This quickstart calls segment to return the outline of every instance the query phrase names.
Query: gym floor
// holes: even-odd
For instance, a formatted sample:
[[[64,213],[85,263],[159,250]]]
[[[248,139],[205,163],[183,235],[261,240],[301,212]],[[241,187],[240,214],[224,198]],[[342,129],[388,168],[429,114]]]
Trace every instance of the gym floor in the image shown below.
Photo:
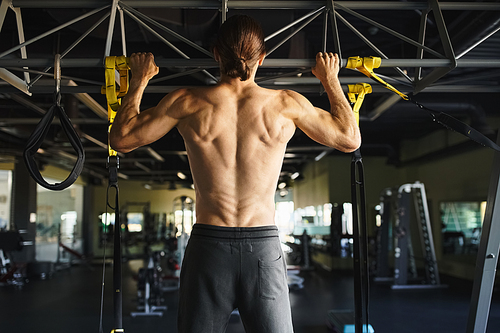
[[[0,331],[8,333],[19,332],[82,333],[99,332],[99,314],[101,275],[101,266],[75,266],[57,272],[48,280],[33,279],[20,290],[7,287],[0,287]],[[472,286],[472,282],[455,279],[448,277],[441,277],[449,288],[429,290],[393,290],[386,284],[371,284],[370,321],[376,332],[387,333],[430,333],[465,332]],[[326,325],[328,309],[353,309],[353,282],[352,275],[346,271],[328,272],[320,269],[314,271],[301,273],[305,280],[303,289],[290,291],[295,333],[310,333],[329,332]],[[136,283],[132,277],[142,263],[138,261],[132,261],[123,265],[123,307],[125,332],[176,332],[176,312],[177,292],[165,293],[167,309],[162,317],[131,317],[130,312],[135,311]],[[112,268],[108,265],[107,270],[103,332],[109,332],[113,329],[112,272]],[[500,325],[500,293],[497,289],[493,296],[488,329],[489,333],[497,332]],[[244,330],[237,316],[232,316],[226,333],[243,333]]]

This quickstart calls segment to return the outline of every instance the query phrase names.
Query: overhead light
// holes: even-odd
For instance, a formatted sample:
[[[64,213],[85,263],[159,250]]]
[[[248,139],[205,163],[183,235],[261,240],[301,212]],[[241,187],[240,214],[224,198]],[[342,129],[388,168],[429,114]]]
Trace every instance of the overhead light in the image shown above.
[[[181,172],[178,172],[177,175],[180,179],[185,180],[187,178],[186,175]]]
[[[152,157],[161,162],[163,162],[165,161],[164,158],[150,147],[147,147],[147,151]]]
[[[294,180],[300,176],[300,173],[298,172],[296,172],[294,173],[289,177],[293,180]]]
[[[151,190],[152,188],[153,187],[149,184],[144,184],[144,188],[148,190]]]
[[[330,148],[325,150],[324,151],[315,157],[315,161],[317,162],[321,160],[324,157],[334,150],[336,149]]]
[[[282,182],[278,184],[278,188],[281,189],[283,189],[288,185],[284,182]]]
[[[59,150],[55,152],[60,156],[70,160],[75,161],[77,160],[77,157],[69,153],[64,152],[64,151]]]
[[[118,172],[117,175],[119,177],[126,180],[129,179],[129,176],[120,172]]]
[[[105,149],[108,149],[108,145],[87,134],[83,133],[80,134],[81,137],[86,139],[101,147]]]
[[[137,167],[141,169],[146,172],[151,172],[151,169],[139,162],[135,161],[134,164]]]
[[[108,119],[108,111],[102,107],[99,103],[88,94],[86,93],[74,93],[75,97],[82,103],[86,106],[102,119]],[[69,86],[78,86],[78,84],[72,80],[69,80],[67,84]]]
[[[194,191],[195,187],[194,184],[191,184],[191,187]]]

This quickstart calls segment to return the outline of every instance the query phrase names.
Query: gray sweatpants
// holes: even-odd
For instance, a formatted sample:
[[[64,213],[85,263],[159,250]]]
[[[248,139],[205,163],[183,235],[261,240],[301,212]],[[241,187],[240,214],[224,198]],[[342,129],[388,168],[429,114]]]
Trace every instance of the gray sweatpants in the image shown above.
[[[293,331],[286,273],[286,265],[281,248],[277,226],[242,228],[221,227],[199,224],[195,224],[186,250],[181,272],[178,323],[179,333],[225,333],[232,310],[238,308],[246,333],[292,333]]]

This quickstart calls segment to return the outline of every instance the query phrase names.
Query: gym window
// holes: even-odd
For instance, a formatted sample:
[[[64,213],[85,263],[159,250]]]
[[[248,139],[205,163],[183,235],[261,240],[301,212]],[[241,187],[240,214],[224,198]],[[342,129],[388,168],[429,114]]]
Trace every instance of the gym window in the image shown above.
[[[443,245],[443,254],[451,254],[455,255],[468,254],[477,254],[481,234],[482,224],[484,218],[486,207],[486,201],[475,201],[473,202],[441,202],[440,207],[442,225]]]

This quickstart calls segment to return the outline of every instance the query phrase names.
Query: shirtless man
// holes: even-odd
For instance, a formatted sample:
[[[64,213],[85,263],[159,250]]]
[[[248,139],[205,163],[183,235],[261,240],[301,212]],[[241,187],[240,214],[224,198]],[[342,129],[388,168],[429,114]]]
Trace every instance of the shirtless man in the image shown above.
[[[297,127],[318,143],[346,152],[352,152],[359,147],[361,140],[359,130],[350,106],[345,97],[338,79],[339,61],[337,54],[318,52],[313,73],[323,84],[331,105],[330,112],[315,107],[299,93],[285,90],[270,90],[259,87],[254,81],[257,68],[264,61],[265,49],[262,30],[256,21],[246,16],[232,16],[221,26],[213,52],[221,70],[221,78],[216,86],[180,89],[165,96],[157,106],[141,112],[140,103],[149,80],[159,72],[151,53],[135,53],[129,58],[132,75],[129,90],[116,116],[110,137],[111,146],[117,151],[127,152],[158,140],[176,126],[185,142],[196,192],[196,221],[185,254],[181,275],[178,326],[179,332],[201,333],[224,332],[232,310],[238,307],[246,333],[293,333],[286,275],[286,268],[274,219],[275,212],[274,197],[287,143]]]

